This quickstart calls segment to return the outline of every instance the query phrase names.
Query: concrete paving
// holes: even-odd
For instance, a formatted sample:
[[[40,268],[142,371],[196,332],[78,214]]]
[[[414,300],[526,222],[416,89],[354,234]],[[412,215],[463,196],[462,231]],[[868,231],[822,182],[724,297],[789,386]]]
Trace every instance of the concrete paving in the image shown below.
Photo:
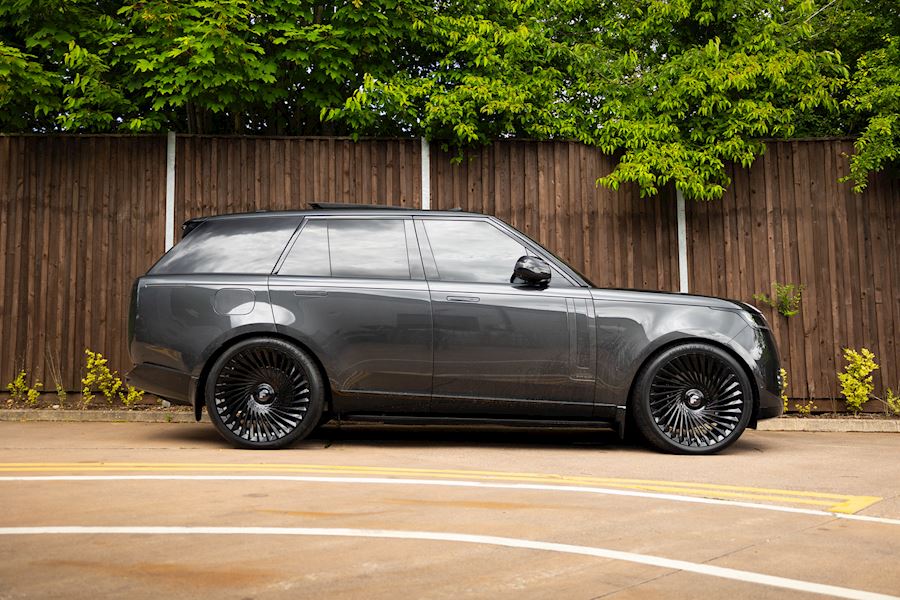
[[[875,597],[900,593],[900,436],[892,434],[749,432],[726,453],[710,457],[675,457],[621,444],[611,432],[365,428],[325,428],[291,450],[272,452],[239,451],[226,447],[208,423],[3,423],[0,431],[0,598],[192,597],[207,598],[599,598],[713,598]]]

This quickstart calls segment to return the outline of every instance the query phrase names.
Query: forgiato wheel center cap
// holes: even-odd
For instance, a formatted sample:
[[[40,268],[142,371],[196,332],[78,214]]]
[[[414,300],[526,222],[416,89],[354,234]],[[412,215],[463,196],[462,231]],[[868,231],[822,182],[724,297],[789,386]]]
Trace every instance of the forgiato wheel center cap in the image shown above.
[[[689,407],[693,409],[699,409],[705,402],[705,396],[702,391],[693,388],[685,392],[684,397],[684,401],[687,405]]]
[[[254,399],[261,404],[269,404],[275,399],[275,392],[273,387],[266,383],[263,383],[258,386],[254,394]]]

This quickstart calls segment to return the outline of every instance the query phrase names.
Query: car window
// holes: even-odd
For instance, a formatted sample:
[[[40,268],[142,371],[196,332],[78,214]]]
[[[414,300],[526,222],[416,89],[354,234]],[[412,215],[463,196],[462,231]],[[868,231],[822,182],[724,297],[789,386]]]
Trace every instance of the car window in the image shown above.
[[[410,275],[406,235],[403,219],[313,219],[305,225],[279,271],[279,275],[409,279]]]
[[[153,274],[270,274],[285,246],[299,223],[300,217],[257,217],[216,219],[203,222],[188,234],[149,271]]]
[[[303,227],[298,237],[279,270],[279,274],[301,276],[318,276],[327,277],[331,275],[331,270],[328,243],[327,221],[319,220],[310,220]]]
[[[424,224],[438,272],[438,278],[445,281],[492,283],[508,283],[518,258],[529,253],[523,245],[486,221],[460,220],[435,220],[427,219]]]

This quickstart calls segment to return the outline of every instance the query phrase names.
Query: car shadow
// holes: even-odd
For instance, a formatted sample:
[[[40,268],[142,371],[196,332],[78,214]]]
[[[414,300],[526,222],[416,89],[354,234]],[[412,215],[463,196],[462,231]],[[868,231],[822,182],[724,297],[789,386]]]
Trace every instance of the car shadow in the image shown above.
[[[364,424],[338,424],[331,422],[317,428],[304,440],[293,445],[290,449],[297,450],[336,447],[363,447],[372,446],[402,448],[443,447],[447,448],[478,447],[488,448],[578,450],[590,449],[614,452],[644,452],[653,454],[657,452],[638,442],[620,439],[615,431],[599,429],[495,427],[491,426],[459,427],[436,425],[427,426]],[[229,449],[228,445],[208,422],[159,428],[152,436],[155,441],[175,445],[202,448]],[[758,435],[749,440],[745,435],[732,446],[716,456],[732,456],[765,452],[769,446]]]

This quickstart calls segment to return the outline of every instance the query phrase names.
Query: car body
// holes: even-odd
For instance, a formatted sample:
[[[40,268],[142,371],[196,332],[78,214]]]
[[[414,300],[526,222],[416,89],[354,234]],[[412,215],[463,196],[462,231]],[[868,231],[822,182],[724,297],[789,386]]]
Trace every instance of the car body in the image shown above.
[[[495,217],[475,213],[318,206],[314,210],[226,215],[188,221],[183,239],[133,284],[128,343],[135,367],[127,377],[134,384],[161,397],[192,405],[199,421],[204,404],[213,413],[226,412],[230,425],[213,419],[227,440],[244,447],[280,447],[301,437],[322,418],[403,423],[489,423],[511,425],[610,426],[624,434],[627,426],[636,426],[657,447],[671,452],[706,453],[723,449],[759,419],[781,415],[779,357],[769,328],[759,310],[740,302],[685,294],[598,288],[542,246]],[[287,401],[292,373],[297,386],[317,387],[292,419],[267,421],[263,430],[248,431],[246,419],[251,410],[275,410],[272,397]],[[730,385],[741,397],[733,415],[719,413],[701,430],[690,424],[723,402],[712,397],[715,377],[721,378],[722,395]],[[680,368],[693,371],[697,382],[668,395],[664,379]],[[686,355],[655,364],[666,352],[695,347]],[[284,369],[261,365],[275,356]],[[643,419],[633,406],[643,393]],[[305,420],[304,432],[295,436],[292,427]],[[723,417],[730,425],[716,432]]]

